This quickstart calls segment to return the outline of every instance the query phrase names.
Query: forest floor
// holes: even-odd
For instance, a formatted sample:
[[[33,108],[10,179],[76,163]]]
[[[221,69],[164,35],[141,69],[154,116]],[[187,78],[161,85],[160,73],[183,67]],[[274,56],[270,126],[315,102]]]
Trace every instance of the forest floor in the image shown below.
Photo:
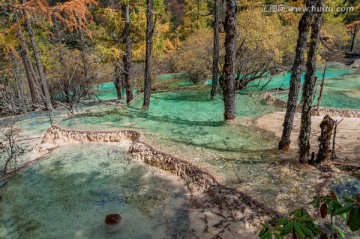
[[[338,126],[337,131],[335,152],[339,159],[346,159],[347,162],[352,163],[360,164],[360,118],[354,118],[332,117],[333,119],[338,121],[343,120]],[[282,133],[282,123],[284,118],[285,112],[277,112],[270,114],[268,114],[255,120],[254,125],[262,129],[273,132],[276,136],[280,138]],[[312,120],[311,151],[317,153],[318,149],[318,138],[320,135],[320,124],[323,119],[323,116],[313,116]],[[301,114],[297,113],[295,116],[294,126],[291,137],[291,152],[296,152],[298,148],[298,139],[300,127],[300,120]]]

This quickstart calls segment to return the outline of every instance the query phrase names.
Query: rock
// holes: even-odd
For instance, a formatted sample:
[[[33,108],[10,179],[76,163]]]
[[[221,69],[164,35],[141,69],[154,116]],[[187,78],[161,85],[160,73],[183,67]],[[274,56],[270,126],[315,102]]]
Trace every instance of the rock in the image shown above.
[[[105,219],[105,224],[108,225],[115,225],[120,223],[121,219],[121,218],[120,214],[108,214]]]
[[[353,64],[350,66],[353,68],[358,68],[360,65],[360,59],[356,59],[358,60],[355,60]]]

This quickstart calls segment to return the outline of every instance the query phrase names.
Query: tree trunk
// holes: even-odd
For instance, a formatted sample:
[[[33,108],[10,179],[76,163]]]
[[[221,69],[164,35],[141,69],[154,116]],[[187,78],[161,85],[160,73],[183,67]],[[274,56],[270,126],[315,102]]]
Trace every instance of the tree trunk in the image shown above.
[[[147,8],[146,15],[147,19],[146,36],[146,53],[145,70],[144,91],[144,99],[143,108],[145,108],[149,107],[150,103],[151,83],[152,73],[151,60],[152,56],[153,38],[154,29],[153,14],[153,0],[147,0]]]
[[[231,120],[236,117],[235,100],[235,82],[236,60],[236,39],[237,35],[236,24],[237,4],[237,0],[226,0],[226,14],[225,18],[224,27],[226,33],[225,42],[225,48],[226,50],[224,67],[223,72],[224,72],[223,77],[224,75],[222,86],[224,101],[225,108],[224,117],[225,120]]]
[[[15,52],[12,52],[12,57],[14,64],[14,72],[16,87],[16,94],[18,98],[22,108],[24,109],[25,108],[25,104],[24,95],[23,96],[24,91],[22,82],[20,73],[20,69],[18,60],[16,56]]]
[[[310,43],[307,57],[307,61],[306,65],[307,69],[304,82],[302,98],[303,102],[300,131],[299,138],[299,160],[301,163],[305,163],[309,155],[310,149],[311,122],[311,114],[316,77],[315,73],[316,71],[316,61],[317,53],[320,37],[320,33],[322,22],[322,12],[316,12],[315,15],[314,20],[311,25],[312,30]],[[316,6],[319,10],[323,5],[323,0],[317,0]]]
[[[131,70],[131,49],[130,28],[130,23],[129,8],[129,4],[125,4],[122,6],[123,12],[123,17],[125,21],[125,26],[123,34],[123,43],[125,44],[126,48],[126,49],[125,53],[123,57],[124,71],[123,76],[124,74],[124,79],[126,90],[126,94],[127,104],[128,104],[133,100],[133,96],[132,83],[130,76]]]
[[[357,25],[354,26],[354,32],[353,30],[351,44],[350,52],[353,52],[354,45],[356,37],[357,31]]]
[[[89,69],[89,64],[86,57],[86,53],[85,38],[84,31],[82,27],[81,23],[77,18],[79,28],[79,32],[81,45],[81,56],[83,65],[84,75],[84,89],[82,89],[83,91],[84,96],[87,95],[90,99],[91,93],[89,92],[90,88],[90,84]]]
[[[302,72],[302,67],[304,63],[304,53],[306,49],[307,42],[307,38],[309,31],[313,14],[311,11],[306,11],[303,15],[299,22],[298,31],[299,32],[296,49],[294,61],[292,68],[292,72],[291,76],[289,93],[288,97],[287,108],[284,120],[282,136],[278,146],[278,150],[288,150],[290,146],[291,140],[290,138],[293,125],[294,118],[296,110],[300,85],[300,81]],[[306,0],[306,7],[311,8],[314,4],[314,0]]]
[[[344,118],[339,121],[337,120],[335,121],[334,130],[333,138],[332,147],[330,159],[333,160],[335,160],[337,158],[335,150],[336,143],[336,139],[337,129],[338,125],[344,120]]]
[[[218,68],[219,60],[219,25],[220,21],[219,12],[219,0],[214,0],[214,34],[213,53],[213,57],[212,76],[212,84],[211,97],[215,99],[216,95],[218,86],[219,66]]]
[[[31,98],[34,105],[36,105],[40,102],[39,95],[37,90],[34,72],[29,56],[28,47],[22,34],[21,30],[19,30],[17,34],[18,37],[20,41],[20,55],[22,59],[29,87]]]
[[[115,69],[114,70],[114,83],[116,88],[117,96],[118,100],[122,99],[122,95],[121,92],[122,86],[121,71],[118,60],[116,60],[114,64]]]
[[[320,142],[319,147],[319,151],[318,151],[316,163],[320,163],[325,160],[329,159],[330,154],[331,150],[330,149],[331,142],[331,137],[335,126],[335,122],[332,118],[327,115],[326,115],[320,125],[321,130],[321,134],[318,140]]]
[[[48,111],[52,111],[52,107],[51,100],[46,79],[41,61],[41,57],[36,43],[35,38],[30,19],[30,17],[26,11],[24,11],[25,16],[26,20],[26,25],[30,39],[36,62],[36,64],[40,78],[42,88],[42,92],[44,96],[44,101],[46,108]]]
[[[323,74],[322,80],[320,88],[320,90],[317,103],[317,109],[315,110],[319,111],[320,103],[321,105],[321,100],[323,92],[324,85],[325,81],[325,76],[327,67],[327,63],[325,63]]]

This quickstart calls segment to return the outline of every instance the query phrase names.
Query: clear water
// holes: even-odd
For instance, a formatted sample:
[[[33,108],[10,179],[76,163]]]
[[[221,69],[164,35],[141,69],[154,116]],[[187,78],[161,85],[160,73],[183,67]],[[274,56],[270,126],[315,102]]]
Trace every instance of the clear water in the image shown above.
[[[340,64],[333,63],[329,63],[326,70],[325,79],[329,79],[338,78],[347,75],[354,73],[354,69],[350,67]],[[283,88],[288,89],[290,86],[290,82],[291,74],[290,72],[286,72],[279,75],[274,76],[271,81],[268,85],[264,87],[263,91],[268,90]],[[259,81],[255,81],[250,84],[248,88],[252,90],[256,91],[260,89],[266,84],[267,80],[268,79],[262,79]],[[317,77],[321,80],[323,76],[323,68],[319,67],[316,72]],[[301,79],[301,83],[305,82],[304,81],[305,73],[303,73]]]
[[[326,81],[321,105],[325,107],[360,109],[360,75],[351,75],[354,73],[354,69],[344,65],[336,63],[329,63],[325,75]],[[268,79],[261,79],[250,83],[247,88],[242,91],[243,94],[254,92],[265,91],[280,89],[288,89],[290,85],[290,81],[291,73],[287,72],[273,77],[272,78],[271,82],[267,84]],[[157,84],[157,89],[166,89],[180,87],[195,86],[187,77],[185,73],[174,73],[172,74],[165,74],[158,76],[156,84]],[[115,86],[113,82],[109,82],[97,86],[98,97],[102,100],[107,100],[116,99],[117,97]],[[316,95],[313,103],[316,104],[320,87],[320,81],[323,75],[323,68],[319,67],[315,74],[320,78],[316,89]],[[288,92],[284,92],[282,93],[275,93],[276,96],[287,101]],[[303,83],[305,74],[302,74],[301,83]],[[209,85],[212,81],[210,80],[205,83],[205,85]],[[302,93],[300,91],[299,101]],[[123,99],[121,102],[126,103]]]
[[[95,91],[98,98],[98,99],[103,100],[110,100],[117,99],[117,94],[114,82],[106,82],[108,83],[101,84],[95,87],[96,91]],[[121,103],[126,103],[126,100],[122,98]],[[122,95],[125,95],[125,91],[121,91]]]
[[[325,76],[325,85],[321,102],[322,107],[360,109],[360,75],[353,75],[355,69],[339,64],[333,63],[328,65]],[[273,77],[271,81],[268,85],[264,86],[267,82],[267,79],[263,79],[250,83],[246,91],[256,92],[262,89],[262,91],[282,89],[288,89],[290,85],[290,81],[291,73],[287,72]],[[314,104],[317,104],[317,101],[320,90],[320,85],[323,74],[323,69],[319,68],[316,72],[318,79],[317,85],[315,91]],[[280,93],[276,93],[273,95],[287,101],[288,96],[288,92],[282,92]],[[300,88],[299,101],[300,101],[302,92]],[[304,73],[301,79],[302,84],[304,80]]]
[[[7,185],[2,193],[3,197],[0,209],[0,238],[14,239],[55,238],[85,238],[89,239],[110,238],[176,238],[183,228],[189,228],[189,221],[187,212],[182,205],[185,201],[183,187],[172,183],[166,177],[162,177],[152,171],[150,167],[130,160],[126,154],[124,149],[117,146],[91,144],[91,148],[89,144],[83,145],[69,146],[56,150],[52,154],[28,167],[12,178],[8,180]],[[122,217],[120,225],[112,227],[106,226],[104,222],[105,215],[118,212]]]
[[[269,132],[246,126],[246,122],[252,118],[278,110],[272,106],[264,104],[257,95],[237,94],[237,111],[239,116],[244,116],[231,123],[224,123],[222,118],[223,108],[223,99],[209,100],[208,90],[187,90],[181,91],[152,94],[151,107],[145,111],[141,110],[142,102],[141,97],[134,101],[129,108],[122,108],[114,112],[106,112],[94,115],[81,115],[69,118],[59,122],[62,126],[70,129],[91,130],[109,129],[107,130],[133,129],[142,133],[142,140],[149,143],[158,149],[186,159],[216,176],[222,183],[249,193],[265,203],[271,202],[276,209],[281,210],[297,207],[301,205],[305,205],[316,192],[315,186],[321,173],[315,169],[299,169],[291,159],[284,159],[284,155],[277,150],[278,137]]]
[[[360,109],[360,76],[354,74],[354,69],[344,65],[335,63],[329,63],[325,76],[325,85],[321,102],[322,107],[341,108]],[[287,90],[290,86],[291,73],[288,72],[272,77],[270,82],[267,85],[268,79],[261,79],[250,83],[247,88],[242,91],[244,92],[257,92],[261,91],[263,92],[273,90],[275,91],[280,90]],[[323,74],[323,68],[319,67],[316,73],[318,80],[315,93],[314,104],[317,104],[317,101],[320,89],[320,85]],[[283,92],[281,93],[276,93],[273,95],[287,101],[288,96],[288,92]],[[301,78],[301,85],[304,81],[305,72]],[[302,92],[300,90],[299,101],[300,101]],[[206,83],[207,84],[211,84],[211,80]]]
[[[179,87],[194,86],[194,83],[189,79],[185,73],[172,73],[170,74],[165,74],[159,75],[154,83],[157,89],[159,90]],[[95,90],[97,94],[97,97],[101,100],[112,100],[117,99],[117,94],[115,86],[113,82],[106,82],[95,87]],[[123,99],[119,102],[123,103],[126,103],[126,99]],[[140,94],[136,91],[134,91],[134,95]],[[122,91],[122,95],[126,95],[125,91]]]
[[[343,77],[332,79],[326,79],[325,82],[322,99],[321,100],[321,106],[326,107],[337,108],[341,108],[360,109],[360,76],[356,75],[349,75]],[[320,89],[320,85],[316,85],[316,92],[314,100],[314,104],[317,104],[318,97]],[[284,92],[286,93],[282,93],[274,94],[278,97],[282,99],[287,100],[288,92]],[[299,100],[300,102],[302,92],[300,89]]]
[[[101,114],[71,117],[60,122],[63,127],[84,130],[97,130],[106,129],[110,130],[129,129],[137,130],[143,134],[142,139],[161,150],[184,158],[196,165],[215,175],[224,184],[235,187],[250,193],[264,202],[272,201],[276,203],[275,207],[293,206],[294,201],[299,201],[314,193],[314,181],[317,177],[317,172],[299,170],[284,161],[277,149],[278,138],[271,133],[246,126],[238,122],[246,122],[247,117],[253,117],[272,112],[276,110],[273,106],[267,105],[256,95],[252,97],[247,94],[238,94],[237,114],[244,117],[233,123],[223,123],[223,99],[209,100],[208,91],[197,90],[183,91],[153,94],[150,108],[146,111],[141,110],[142,99],[135,100],[128,109],[120,109],[116,112],[105,112]],[[299,178],[307,180],[299,182]]]
[[[152,94],[151,106],[147,111],[141,110],[142,97],[137,98],[127,109],[112,105],[95,104],[81,106],[87,112],[99,112],[95,114],[74,116],[61,121],[61,126],[71,129],[90,130],[106,130],[133,129],[142,133],[142,140],[164,151],[184,158],[213,174],[223,183],[249,193],[265,203],[279,210],[289,209],[305,205],[314,194],[316,181],[320,176],[319,171],[299,169],[294,162],[280,154],[277,149],[278,138],[271,133],[246,126],[246,122],[256,117],[279,110],[275,107],[264,102],[253,87],[250,91],[237,94],[237,112],[239,119],[232,123],[223,123],[223,102],[221,98],[210,100],[209,90],[187,90]],[[103,206],[85,204],[94,202],[92,198],[100,200],[96,193],[89,195],[89,191],[99,189],[87,189],[91,186],[83,183],[82,179],[91,181],[93,171],[100,172],[102,176],[94,176],[101,181],[93,183],[98,187],[109,184],[119,193],[121,200],[127,199],[127,190],[141,188],[136,183],[144,177],[134,177],[124,169],[138,168],[138,164],[134,166],[123,165],[127,158],[124,152],[116,150],[116,155],[124,160],[109,161],[114,150],[109,146],[94,146],[84,145],[67,147],[54,152],[54,154],[23,171],[13,179],[7,188],[12,196],[8,198],[8,208],[1,208],[0,214],[4,225],[0,231],[0,235],[11,235],[4,238],[38,238],[46,234],[50,238],[167,238],[176,230],[172,223],[177,220],[175,214],[182,217],[186,227],[188,227],[187,214],[178,204],[174,205],[165,200],[158,203],[164,206],[149,217],[143,213],[142,207],[147,208],[154,203],[146,198],[135,196],[130,198],[135,201],[122,204],[117,197]],[[344,76],[351,71],[341,66],[333,66],[329,71],[335,79],[327,79],[323,102],[324,107],[329,102],[337,107],[355,108],[360,106],[359,101],[333,100],[339,95],[356,98],[359,91],[357,87],[358,81],[355,76]],[[49,125],[46,115],[36,114],[28,116],[22,116],[17,119],[19,127],[23,129],[27,137],[44,132]],[[127,220],[135,225],[140,220],[143,231],[128,225],[111,230],[103,225],[105,214],[114,212],[114,208],[125,209],[124,215],[134,215]],[[358,180],[353,180],[350,186],[338,179],[339,188],[349,190],[358,184]],[[115,89],[112,84],[104,87],[105,97],[111,98]],[[120,184],[112,185],[109,179],[126,183],[134,180],[135,184],[128,183],[125,188]],[[81,202],[70,201],[72,205],[62,206],[64,199],[78,198]],[[70,184],[73,190],[53,191],[54,185],[64,188]],[[72,225],[68,220],[76,221],[78,215],[83,224]],[[171,201],[180,198],[169,193],[166,197]],[[105,187],[104,195],[111,197],[110,189]],[[151,181],[159,189],[169,187],[164,184],[159,185]],[[41,196],[52,202],[47,204],[40,200]],[[100,164],[110,169],[111,173],[105,172]],[[42,204],[51,209],[48,214],[45,209],[41,208]],[[282,85],[289,75],[278,80]],[[25,191],[29,197],[30,202],[22,196]],[[171,216],[164,216],[160,210],[168,212]],[[16,215],[17,223],[8,215]],[[54,226],[58,219],[60,223],[58,229]],[[59,228],[69,228],[65,234]],[[148,231],[157,233],[149,236]],[[39,191],[39,196],[31,196]],[[38,211],[46,216],[39,216]],[[147,172],[151,169],[140,169]],[[179,210],[183,213],[172,213]],[[58,170],[56,163],[61,165]],[[335,92],[328,91],[332,88]],[[119,207],[112,206],[116,203]],[[108,212],[103,211],[108,208]]]

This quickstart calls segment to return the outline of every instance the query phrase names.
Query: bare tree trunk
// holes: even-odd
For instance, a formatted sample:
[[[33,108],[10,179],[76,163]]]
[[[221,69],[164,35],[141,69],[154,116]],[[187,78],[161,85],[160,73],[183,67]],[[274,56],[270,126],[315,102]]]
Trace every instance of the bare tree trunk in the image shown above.
[[[333,138],[332,147],[330,159],[333,160],[335,160],[337,158],[335,150],[336,140],[337,128],[340,123],[344,120],[344,118],[339,121],[336,120],[335,123]]]
[[[22,34],[21,30],[19,30],[17,34],[18,37],[20,41],[20,55],[22,59],[29,87],[30,91],[31,98],[34,105],[36,105],[40,102],[39,95],[37,91],[36,82],[34,72],[29,56],[28,47]]]
[[[36,64],[40,78],[43,94],[46,108],[48,111],[52,111],[52,107],[51,100],[46,79],[41,61],[41,57],[36,43],[35,38],[30,19],[30,17],[26,11],[24,12],[26,19],[26,25],[30,39],[36,62]]]
[[[24,91],[22,82],[21,77],[19,63],[17,58],[15,52],[12,52],[12,57],[14,64],[14,74],[15,78],[16,88],[17,93],[16,94],[21,104],[21,107],[24,108],[25,108],[25,101],[23,95]]]
[[[218,85],[219,67],[218,68],[219,60],[219,27],[220,22],[219,11],[219,0],[214,0],[214,10],[213,8],[214,14],[214,34],[213,53],[213,57],[212,76],[212,84],[211,97],[214,98],[216,97]]]
[[[89,64],[86,57],[86,53],[85,38],[84,31],[82,27],[81,22],[77,19],[79,27],[79,31],[81,46],[81,56],[83,65],[84,75],[85,88],[83,89],[84,91],[83,93],[89,97],[92,95],[90,94],[92,93],[88,92],[90,83],[89,70]]]
[[[114,72],[114,83],[116,88],[117,96],[118,100],[122,99],[122,95],[121,92],[122,86],[121,71],[118,60],[116,60],[114,64],[115,67]]]
[[[330,155],[330,148],[331,142],[330,144],[332,133],[333,131],[335,126],[335,122],[332,118],[327,115],[326,115],[320,125],[321,130],[321,134],[318,140],[320,142],[319,147],[319,151],[318,151],[316,163],[320,163],[328,159]]]
[[[325,81],[325,76],[327,67],[327,63],[325,63],[324,69],[323,73],[322,80],[320,88],[320,90],[317,103],[317,109],[315,110],[319,111],[319,109],[321,102],[322,95]]]
[[[354,27],[354,30],[351,35],[352,35],[351,45],[350,50],[350,52],[353,52],[354,45],[357,33],[357,29],[358,31],[357,26],[356,24]]]
[[[322,23],[322,17],[323,13],[321,11],[315,13],[314,21],[312,22],[311,27],[312,30],[306,65],[307,69],[303,90],[302,98],[303,102],[301,122],[300,132],[299,137],[299,160],[301,163],[305,163],[309,155],[310,149],[311,123],[311,114],[316,77],[315,73],[316,71],[316,59],[320,36],[320,32]],[[323,0],[317,0],[316,6],[319,10],[323,5]]]
[[[153,38],[154,28],[155,28],[153,20],[153,0],[147,0],[147,9],[146,14],[147,18],[146,39],[146,51],[145,70],[144,91],[144,99],[143,108],[145,108],[149,107],[150,103],[151,84],[152,78],[152,71],[151,60],[152,56]]]
[[[224,25],[225,30],[226,34],[225,41],[225,48],[226,50],[224,68],[224,77],[222,87],[223,92],[225,109],[224,116],[224,120],[231,120],[236,117],[235,98],[235,88],[236,54],[236,41],[237,33],[236,24],[237,4],[237,0],[226,0],[226,13]]]
[[[292,68],[292,72],[291,76],[289,93],[288,97],[287,108],[284,120],[283,126],[283,130],[281,139],[278,145],[278,150],[288,150],[290,146],[291,142],[291,132],[293,128],[293,123],[297,105],[300,85],[300,81],[302,72],[302,67],[304,63],[304,53],[306,49],[308,35],[313,15],[312,11],[306,11],[303,15],[299,22],[298,31],[299,32],[296,49],[294,61]],[[306,7],[311,8],[314,4],[314,0],[306,0]]]
[[[132,82],[130,77],[131,69],[131,49],[130,28],[130,23],[129,8],[129,4],[125,4],[122,6],[123,10],[123,17],[125,21],[125,26],[123,34],[123,43],[125,44],[126,48],[126,49],[125,53],[123,57],[124,71],[123,76],[124,74],[124,79],[126,90],[126,94],[127,104],[129,104],[133,99],[133,91]]]

